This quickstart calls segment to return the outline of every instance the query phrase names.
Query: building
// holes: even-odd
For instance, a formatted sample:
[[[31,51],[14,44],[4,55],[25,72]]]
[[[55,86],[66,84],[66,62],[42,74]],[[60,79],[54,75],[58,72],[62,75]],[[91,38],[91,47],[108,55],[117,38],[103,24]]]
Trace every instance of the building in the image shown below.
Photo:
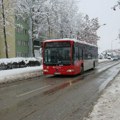
[[[5,26],[6,33],[6,37],[8,52],[8,56],[9,58],[16,57],[26,57],[30,56],[29,53],[29,33],[28,35],[29,27],[29,21],[27,20],[18,19],[15,15],[15,11],[13,10],[11,10],[11,8],[10,4],[11,0],[5,0],[3,1],[5,15],[7,18],[7,22]],[[2,16],[3,18],[2,14],[2,10],[0,6],[0,16],[1,20],[0,27],[0,58],[6,58],[5,49],[5,43],[3,31],[3,27],[2,24],[3,26]],[[9,10],[10,12],[6,14],[6,11],[5,10]]]
[[[29,33],[28,35],[29,27],[29,21],[28,20],[24,20],[19,18],[18,20],[16,16],[15,22],[16,23],[15,34],[15,57],[29,57]]]

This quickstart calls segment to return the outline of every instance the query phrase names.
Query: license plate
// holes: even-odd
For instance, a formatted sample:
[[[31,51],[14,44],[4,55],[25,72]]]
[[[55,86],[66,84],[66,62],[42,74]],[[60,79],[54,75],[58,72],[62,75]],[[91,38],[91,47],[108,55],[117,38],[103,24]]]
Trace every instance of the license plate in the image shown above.
[[[60,73],[58,72],[53,73],[56,75],[60,75]]]

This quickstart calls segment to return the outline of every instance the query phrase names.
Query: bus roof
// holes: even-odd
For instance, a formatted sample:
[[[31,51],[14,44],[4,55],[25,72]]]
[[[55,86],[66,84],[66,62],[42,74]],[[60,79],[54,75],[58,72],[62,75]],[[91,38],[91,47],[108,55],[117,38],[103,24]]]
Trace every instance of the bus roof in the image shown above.
[[[97,47],[97,45],[95,45],[88,43],[84,41],[82,41],[75,39],[67,38],[63,38],[65,39],[52,39],[43,41],[43,42],[47,42],[60,41],[75,41],[73,42],[84,44],[92,46]]]

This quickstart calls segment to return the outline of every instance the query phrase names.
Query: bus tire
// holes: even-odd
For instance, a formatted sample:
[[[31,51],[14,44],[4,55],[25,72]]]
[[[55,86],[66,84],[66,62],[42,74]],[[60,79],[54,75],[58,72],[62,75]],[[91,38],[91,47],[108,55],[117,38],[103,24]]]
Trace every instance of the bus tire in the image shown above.
[[[81,65],[80,70],[80,74],[83,74],[84,70],[83,65]]]
[[[93,71],[95,69],[96,65],[95,64],[95,60],[93,63]]]

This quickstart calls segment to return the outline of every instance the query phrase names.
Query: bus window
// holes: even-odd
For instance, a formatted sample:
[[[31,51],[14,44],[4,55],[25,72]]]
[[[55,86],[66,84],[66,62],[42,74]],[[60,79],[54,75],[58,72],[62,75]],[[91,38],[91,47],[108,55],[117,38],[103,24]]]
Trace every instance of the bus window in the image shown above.
[[[64,65],[69,65],[71,61],[70,58],[70,47],[61,47],[55,48],[57,47],[53,48],[46,48],[45,51],[44,60],[44,64],[49,65],[61,65],[59,64]]]
[[[87,57],[88,59],[92,59],[92,54],[88,54]]]
[[[83,52],[82,48],[78,47],[75,47],[74,52],[74,60],[79,60],[83,59]]]
[[[78,52],[79,54],[78,47],[75,47],[74,52],[74,60],[78,60],[79,59],[79,55]]]
[[[44,59],[45,57],[45,62],[50,62],[51,60],[50,56],[50,52],[47,48],[45,51]]]
[[[82,48],[79,47],[79,60],[83,59],[83,53]]]

